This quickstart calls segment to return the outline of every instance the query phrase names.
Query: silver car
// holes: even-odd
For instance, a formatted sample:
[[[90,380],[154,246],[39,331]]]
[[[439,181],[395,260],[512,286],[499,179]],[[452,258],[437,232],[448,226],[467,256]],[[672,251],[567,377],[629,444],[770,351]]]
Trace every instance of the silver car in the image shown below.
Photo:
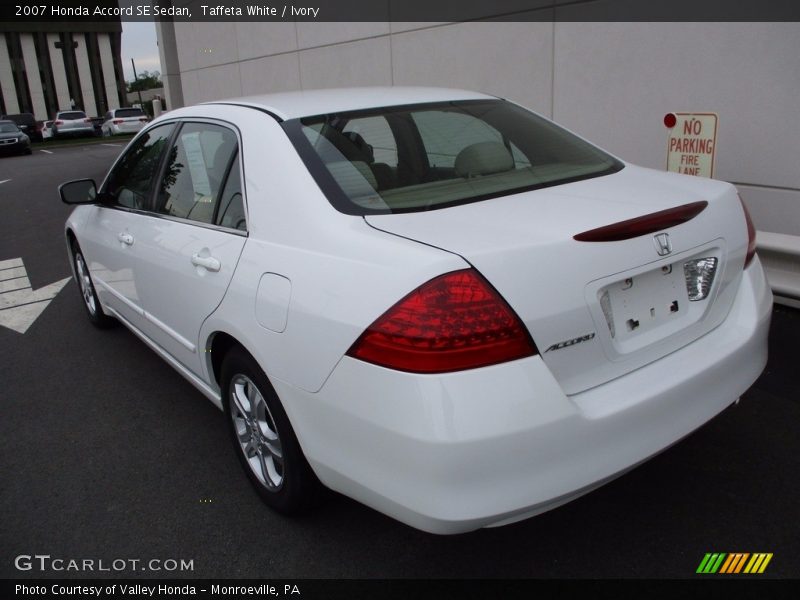
[[[76,136],[87,135],[94,136],[94,126],[91,119],[87,117],[86,113],[82,111],[61,111],[56,114],[52,127],[53,138],[68,136]]]

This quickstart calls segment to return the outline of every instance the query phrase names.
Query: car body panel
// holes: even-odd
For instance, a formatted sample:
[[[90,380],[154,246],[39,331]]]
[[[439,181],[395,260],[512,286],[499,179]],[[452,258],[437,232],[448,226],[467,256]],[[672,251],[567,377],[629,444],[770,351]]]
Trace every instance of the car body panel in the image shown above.
[[[280,119],[383,104],[398,104],[489,97],[462,91],[382,88],[375,90],[333,90],[224,101],[177,109],[153,121],[146,129],[172,121],[210,120],[235,126],[240,136],[247,233],[224,231],[131,210],[89,205],[76,207],[65,225],[84,251],[102,303],[219,407],[223,406],[211,350],[219,334],[232,337],[261,365],[276,391],[313,470],[324,484],[413,526],[438,533],[453,533],[505,523],[550,509],[613,478],[685,436],[736,400],[754,381],[766,363],[771,294],[758,258],[742,269],[748,236],[733,188],[721,182],[658,173],[628,165],[614,175],[422,213],[362,217],[337,211],[325,196],[279,123]],[[352,358],[346,353],[367,327],[398,301],[433,277],[472,266],[482,273],[523,320],[537,343],[559,342],[592,328],[597,338],[563,349],[485,367],[434,375],[401,372]],[[706,251],[717,252],[721,262],[709,308],[684,327],[625,356],[618,343],[599,331],[597,292],[618,274],[637,276]],[[620,244],[587,245],[571,237],[588,229],[700,199],[710,204],[694,221],[671,229],[672,257],[658,257],[652,234]],[[199,273],[190,256],[206,249],[223,263],[219,273]],[[122,249],[119,234],[135,238]]]
[[[689,345],[623,377],[572,396],[566,395],[539,356],[478,369],[439,376],[410,374],[377,367],[345,357],[318,394],[308,394],[279,381],[275,385],[281,398],[292,398],[286,406],[307,457],[324,484],[405,523],[433,533],[452,534],[511,522],[550,510],[605,483],[680,440],[733,403],[752,384],[766,364],[772,296],[757,258],[745,273],[727,321],[718,328]]]

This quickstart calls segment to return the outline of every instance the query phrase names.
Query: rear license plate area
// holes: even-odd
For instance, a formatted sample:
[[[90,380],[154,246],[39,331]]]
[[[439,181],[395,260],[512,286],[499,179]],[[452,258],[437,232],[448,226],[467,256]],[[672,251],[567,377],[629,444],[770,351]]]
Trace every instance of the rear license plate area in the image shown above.
[[[689,303],[683,271],[679,265],[669,264],[657,269],[622,279],[600,290],[600,300],[612,338],[621,342],[627,339],[647,333],[667,323],[674,322],[687,312]]]

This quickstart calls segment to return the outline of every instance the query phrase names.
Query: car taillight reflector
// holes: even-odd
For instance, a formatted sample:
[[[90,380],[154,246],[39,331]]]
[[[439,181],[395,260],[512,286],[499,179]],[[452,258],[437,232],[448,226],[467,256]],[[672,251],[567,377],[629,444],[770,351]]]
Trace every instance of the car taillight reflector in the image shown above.
[[[693,302],[703,300],[707,297],[713,283],[718,263],[717,257],[705,257],[691,260],[684,263],[684,274],[689,301]]]
[[[573,238],[578,241],[591,242],[599,242],[620,241],[666,229],[686,222],[692,219],[705,209],[708,203],[704,200],[683,205],[673,208],[645,215],[576,234]]]
[[[56,125],[60,125],[64,123],[62,120],[57,120],[53,123]]]
[[[392,369],[420,373],[440,373],[481,367],[534,355],[538,352],[524,325],[511,308],[483,277],[472,269],[464,269],[436,277],[407,295],[369,326],[347,352],[349,356]]]
[[[122,119],[113,119],[112,122],[114,124],[120,124],[124,122],[124,120]]]
[[[756,252],[756,231],[750,213],[740,195],[739,198],[745,217],[748,236],[748,244],[744,267],[746,268],[750,263],[754,257]]]
[[[86,118],[82,120],[86,123],[90,123],[91,121],[91,119],[90,118]]]

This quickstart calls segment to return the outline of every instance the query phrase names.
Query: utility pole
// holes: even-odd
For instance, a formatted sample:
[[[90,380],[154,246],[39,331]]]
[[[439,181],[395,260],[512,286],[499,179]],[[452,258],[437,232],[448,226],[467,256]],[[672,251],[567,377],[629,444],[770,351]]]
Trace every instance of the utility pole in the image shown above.
[[[134,82],[138,82],[138,76],[136,72],[135,63],[133,58],[131,58],[132,67],[133,67],[134,78]],[[137,88],[138,95],[140,107],[143,109],[143,103],[141,94],[141,90]]]

